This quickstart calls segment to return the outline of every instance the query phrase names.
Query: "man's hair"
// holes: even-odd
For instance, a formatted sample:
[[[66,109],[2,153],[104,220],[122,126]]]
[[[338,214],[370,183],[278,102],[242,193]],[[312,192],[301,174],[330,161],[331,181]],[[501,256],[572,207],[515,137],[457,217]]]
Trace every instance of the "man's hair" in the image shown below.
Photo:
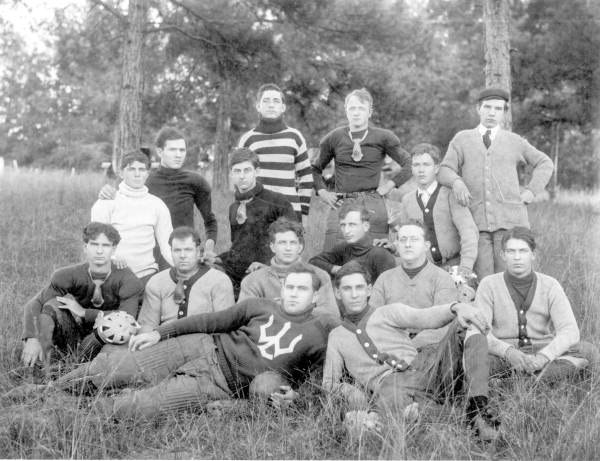
[[[279,92],[281,96],[282,102],[284,102],[284,94],[280,87],[277,85],[273,83],[268,83],[261,85],[258,90],[256,96],[256,102],[259,103],[263,95],[266,91],[275,91]]]
[[[172,140],[176,140],[183,139],[185,142],[185,136],[181,131],[174,127],[169,126],[165,126],[160,129],[156,137],[155,142],[155,146],[158,148],[163,149],[167,141]]]
[[[356,89],[352,91],[346,96],[345,100],[344,107],[346,107],[350,98],[354,96],[358,99],[363,103],[368,103],[369,108],[372,108],[373,104],[373,99],[369,91],[365,88],[359,88],[361,89]]]
[[[441,160],[441,153],[440,149],[436,146],[431,144],[425,143],[420,143],[413,147],[410,153],[412,158],[418,156],[426,154],[430,155],[432,159],[436,165],[440,164]]]
[[[431,237],[428,229],[422,221],[415,219],[408,219],[408,220],[395,224],[396,231],[399,231],[401,227],[408,226],[415,226],[420,228],[423,232],[424,237],[425,241],[430,241]]]
[[[229,169],[230,169],[237,164],[248,161],[255,167],[253,168],[258,168],[260,165],[259,157],[255,152],[248,148],[236,148],[230,152],[228,160]]]
[[[82,236],[83,242],[87,244],[91,240],[97,239],[99,235],[104,234],[109,241],[115,246],[120,242],[121,238],[119,233],[112,225],[104,223],[98,222],[91,222],[84,227]]]
[[[506,243],[511,239],[516,239],[524,241],[529,247],[531,251],[535,251],[536,245],[535,238],[533,232],[529,229],[525,227],[520,226],[516,226],[511,229],[507,230],[504,234],[501,241],[501,246],[504,251],[506,248]]]
[[[342,278],[349,275],[356,274],[361,274],[364,278],[367,284],[371,284],[371,276],[364,266],[357,261],[356,260],[352,260],[342,266],[339,271],[335,275],[334,284],[336,288],[339,288]]]
[[[189,226],[179,226],[173,230],[169,237],[168,242],[171,246],[173,239],[183,240],[191,237],[196,246],[199,247],[201,244],[201,239],[199,234],[196,230]]]
[[[292,273],[303,274],[310,274],[312,281],[312,287],[315,292],[320,289],[322,284],[320,279],[316,272],[312,267],[301,261],[298,261],[290,266],[287,273],[286,278]]]
[[[122,156],[121,163],[121,169],[125,169],[128,166],[137,161],[144,164],[150,170],[151,164],[150,157],[144,153],[140,150],[134,150],[136,151],[131,151]]]
[[[271,223],[268,230],[269,232],[269,239],[271,243],[275,242],[277,233],[282,233],[290,231],[294,233],[298,237],[299,241],[303,246],[305,242],[304,237],[304,230],[301,223],[291,220],[286,217],[280,217],[272,223]]]
[[[343,219],[351,212],[358,212],[360,215],[361,221],[365,222],[369,222],[371,217],[371,213],[362,205],[355,202],[345,202],[341,207],[338,213],[339,220]]]

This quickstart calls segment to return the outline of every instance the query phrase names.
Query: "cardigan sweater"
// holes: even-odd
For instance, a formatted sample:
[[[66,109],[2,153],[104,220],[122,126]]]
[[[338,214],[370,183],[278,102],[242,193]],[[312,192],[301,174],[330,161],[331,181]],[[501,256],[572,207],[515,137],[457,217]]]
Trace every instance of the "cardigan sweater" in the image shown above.
[[[374,284],[369,302],[370,306],[375,308],[392,303],[401,303],[416,308],[426,308],[437,305],[453,302],[457,300],[457,290],[453,280],[449,273],[428,261],[424,268],[413,278],[409,277],[402,266],[391,269],[381,274]],[[429,329],[420,331],[413,339],[413,345],[418,348],[439,342],[445,335],[447,327],[433,330]]]
[[[341,243],[334,246],[331,250],[318,254],[309,260],[310,263],[324,270],[334,277],[332,270],[334,266],[342,266],[352,260],[356,260],[365,267],[371,276],[371,281],[374,282],[379,276],[383,272],[396,266],[396,262],[394,256],[385,248],[373,246],[371,236],[366,236],[358,242],[352,243]]]
[[[255,376],[265,371],[272,370],[278,372],[294,381],[303,380],[310,369],[322,363],[325,353],[328,334],[337,322],[326,316],[316,316],[310,311],[295,315],[287,314],[277,302],[266,299],[250,298],[222,311],[185,317],[162,325],[156,328],[162,339],[189,333],[205,333],[214,335],[220,367],[227,380],[230,389],[234,394],[246,395],[250,383]]]
[[[309,161],[305,139],[298,130],[287,126],[279,120],[276,128],[270,129],[276,125],[263,120],[257,127],[245,133],[239,140],[238,147],[246,147],[256,152],[259,158],[260,166],[258,178],[265,188],[284,195],[291,203],[295,212],[308,215],[313,185],[312,169]]]
[[[529,144],[525,139],[514,133],[500,129],[487,150],[484,145],[479,130],[475,128],[458,132],[451,141],[438,173],[438,182],[450,188],[457,179],[462,178],[472,196],[470,207],[474,220],[480,231],[491,232],[501,229],[507,229],[517,226],[529,227],[526,205],[520,199],[520,188],[517,168],[521,164],[527,164],[533,167],[531,179],[526,187],[535,195],[543,191],[552,174],[554,166],[549,157]]]
[[[570,303],[558,281],[550,276],[536,272],[537,282],[535,293],[529,309],[525,312],[527,336],[533,344],[546,344],[539,352],[552,360],[562,355],[571,347],[578,343],[580,339],[579,330]],[[485,314],[492,327],[488,337],[489,350],[491,354],[504,357],[510,346],[518,347],[519,327],[518,313],[505,282],[503,272],[484,277],[477,291],[475,303]]]
[[[259,269],[247,275],[242,281],[238,301],[242,301],[249,298],[266,298],[275,300],[281,298],[281,290],[283,281],[287,273],[279,272],[271,265]],[[321,286],[317,293],[316,303],[314,311],[314,315],[328,314],[339,319],[339,312],[334,294],[330,277],[327,272],[311,264],[307,264],[315,271],[321,282]]]
[[[184,225],[194,228],[194,205],[197,207],[204,221],[206,238],[217,242],[217,219],[212,211],[211,196],[211,189],[207,181],[197,173],[181,169],[173,169],[162,166],[151,172],[146,182],[149,192],[163,200],[170,211],[173,229]]]
[[[361,143],[362,159],[357,162],[352,159],[352,153],[354,144],[349,135],[349,126],[338,127],[327,134],[320,142],[320,153],[313,165],[313,173],[316,191],[327,188],[323,178],[322,173],[333,158],[335,165],[335,192],[345,193],[374,190],[379,186],[380,177],[385,157],[389,156],[402,167],[401,171],[392,179],[398,187],[411,178],[410,155],[401,147],[399,138],[389,130],[369,125],[367,136]]]
[[[460,254],[460,266],[472,270],[477,255],[479,232],[469,209],[459,204],[451,190],[442,186],[438,193],[437,199],[430,213],[432,213],[438,248],[444,262]],[[412,220],[424,221],[424,213],[417,200],[417,191],[406,194],[402,199],[399,214],[400,223]]]
[[[24,308],[24,329],[22,339],[38,337],[38,329],[37,320],[45,303],[58,296],[72,295],[75,299],[85,310],[84,323],[91,327],[100,311],[123,310],[136,317],[138,312],[139,300],[144,289],[142,284],[129,268],[119,269],[112,264],[110,274],[100,288],[104,302],[100,308],[95,308],[92,303],[92,299],[95,287],[89,272],[89,266],[87,262],[61,268],[54,272],[48,285],[26,304]]]
[[[186,293],[185,301],[179,305],[175,303],[173,296],[177,283],[173,278],[171,269],[164,270],[150,278],[145,288],[143,303],[137,320],[143,328],[151,330],[164,323],[186,316],[223,310],[235,304],[231,280],[221,271],[210,268],[190,286],[184,282],[184,289]]]
[[[111,224],[116,228],[121,238],[113,257],[123,258],[134,273],[140,278],[157,271],[158,265],[154,257],[154,248],[157,242],[163,257],[169,264],[173,265],[172,257],[168,240],[173,229],[168,208],[162,200],[148,192],[147,188],[139,189],[133,189],[127,186],[122,182],[119,187],[114,200],[98,200],[93,206],[91,212],[91,220]]]

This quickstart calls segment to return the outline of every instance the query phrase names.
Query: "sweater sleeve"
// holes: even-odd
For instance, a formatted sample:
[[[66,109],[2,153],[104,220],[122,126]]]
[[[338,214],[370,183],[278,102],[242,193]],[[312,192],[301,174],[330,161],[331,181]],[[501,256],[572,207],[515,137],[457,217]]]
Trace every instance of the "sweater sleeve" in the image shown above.
[[[343,248],[344,244],[335,245],[331,250],[323,252],[312,257],[309,261],[309,263],[324,270],[331,275],[331,271],[333,267],[337,265],[342,266]]]
[[[139,324],[145,329],[154,330],[161,324],[161,298],[158,284],[152,277],[145,286],[143,302],[138,318]]]
[[[27,302],[24,307],[24,317],[23,322],[24,326],[22,335],[22,339],[37,338],[39,334],[37,320],[41,312],[43,305],[41,301],[43,290],[42,290]]]
[[[326,279],[321,277],[321,286],[317,293],[317,298],[315,310],[315,314],[328,314],[339,320],[340,315],[336,299],[334,295],[333,288],[330,277],[325,273]]]
[[[94,204],[91,209],[91,221],[93,221],[110,224],[112,211],[114,207],[114,200],[97,200]]]
[[[571,347],[578,343],[580,339],[580,333],[572,309],[571,305],[564,291],[558,282],[554,281],[553,285],[550,290],[548,298],[549,304],[549,312],[555,332],[555,336],[551,342],[539,352],[549,358],[549,360],[553,360],[562,355]]]
[[[535,196],[542,192],[548,183],[552,175],[554,168],[552,160],[544,153],[535,148],[528,142],[524,139],[521,140],[524,142],[523,155],[527,163],[533,167],[531,179],[527,186],[527,187]]]
[[[214,311],[222,311],[235,305],[232,281],[224,274],[219,272],[219,283],[213,283],[211,289],[211,300]]]
[[[390,131],[386,139],[384,149],[384,153],[398,163],[401,168],[400,172],[392,179],[397,187],[399,187],[411,178],[412,174],[410,163],[410,155],[406,150],[402,148],[399,138]]]
[[[386,304],[385,299],[386,299],[385,292],[385,284],[387,280],[384,276],[380,276],[373,285],[371,295],[369,299],[369,303],[368,303],[370,307],[377,308],[382,306]]]
[[[384,248],[378,247],[374,247],[370,255],[370,260],[372,264],[371,272],[374,280],[376,280],[382,274],[387,270],[392,269],[396,267],[396,261],[394,257],[391,252]]]
[[[468,208],[463,206],[458,203],[453,193],[448,193],[449,206],[452,220],[458,232],[460,240],[460,266],[468,269],[472,271],[477,256],[478,248],[479,231]]]
[[[445,273],[439,273],[435,286],[433,305],[438,305],[453,302],[457,300],[457,290],[453,280],[449,274]]]
[[[512,346],[510,343],[500,340],[493,334],[494,326],[494,300],[493,291],[490,283],[484,278],[478,288],[476,293],[475,304],[482,312],[488,322],[492,327],[487,336],[488,349],[491,354],[501,357],[505,357],[506,351]]]
[[[447,151],[440,165],[440,168],[437,177],[439,183],[447,187],[452,188],[455,181],[460,178],[462,167],[462,157],[458,150],[457,146],[456,135],[450,143]]]
[[[214,213],[213,214],[212,207],[211,188],[206,180],[199,175],[196,182],[193,186],[194,196],[194,202],[200,213],[203,219],[206,237],[206,240],[212,239],[215,243],[217,241],[218,223]]]
[[[298,183],[298,195],[300,200],[302,215],[308,215],[313,185],[314,186],[312,168],[309,161],[306,143],[304,138],[301,133],[297,131],[296,134],[298,135],[300,143],[297,148],[297,152],[295,158],[295,173]]]
[[[323,379],[322,386],[325,391],[330,392],[334,391],[342,382],[344,366],[344,360],[340,350],[340,349],[334,329],[329,335],[327,348],[324,367],[323,370]]]
[[[260,298],[265,297],[260,285],[257,280],[256,272],[252,272],[242,279],[240,287],[240,292],[238,297],[238,301],[242,301],[251,298]]]
[[[174,266],[169,243],[169,238],[173,230],[171,217],[168,209],[164,202],[157,197],[156,206],[157,218],[155,228],[155,236],[162,255],[170,266]]]
[[[322,189],[327,189],[322,173],[323,171],[334,157],[335,153],[334,148],[331,143],[332,134],[331,132],[322,139],[319,146],[320,152],[318,157],[312,166],[314,185],[314,187],[317,192]]]
[[[129,269],[125,269],[119,289],[119,309],[127,312],[136,318],[137,318],[139,309],[139,302],[144,291],[144,287],[141,282]]]

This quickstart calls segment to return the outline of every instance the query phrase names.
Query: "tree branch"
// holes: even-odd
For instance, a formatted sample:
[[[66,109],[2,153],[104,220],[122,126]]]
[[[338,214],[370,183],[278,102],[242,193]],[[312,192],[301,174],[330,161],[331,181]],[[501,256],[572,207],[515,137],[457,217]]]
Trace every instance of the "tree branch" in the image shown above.
[[[128,23],[127,17],[122,14],[115,8],[102,0],[91,0],[92,4],[100,7],[104,9],[111,14],[117,18],[122,25],[126,26]]]
[[[165,32],[176,32],[180,33],[190,39],[196,41],[202,42],[218,48],[219,44],[206,38],[201,36],[193,35],[176,25],[172,24],[166,24],[161,26],[150,29],[145,30],[144,33]]]

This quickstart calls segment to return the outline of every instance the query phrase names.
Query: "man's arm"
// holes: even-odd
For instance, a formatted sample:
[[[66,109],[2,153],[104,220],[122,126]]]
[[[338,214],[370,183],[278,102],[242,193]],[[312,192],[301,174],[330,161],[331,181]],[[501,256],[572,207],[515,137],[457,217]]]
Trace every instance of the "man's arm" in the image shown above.
[[[381,275],[374,283],[372,289],[370,298],[368,303],[370,307],[377,308],[386,304],[385,284],[387,283],[387,279]]]
[[[264,298],[265,296],[264,291],[261,286],[259,282],[259,277],[257,277],[257,272],[252,272],[242,279],[240,287],[240,292],[238,297],[238,301],[242,301],[251,298]]]
[[[395,176],[392,179],[396,187],[399,187],[411,178],[412,174],[410,162],[410,155],[406,150],[402,148],[399,138],[394,134],[390,132],[386,139],[384,146],[384,154],[388,156],[398,163],[401,168],[400,172]]]
[[[489,330],[489,324],[483,314],[475,307],[469,304],[459,303],[455,302],[423,309],[416,309],[400,303],[389,304],[386,313],[389,317],[390,322],[403,329],[434,329],[443,327],[455,319],[465,328],[473,326],[486,335]]]
[[[329,336],[328,341],[324,366],[323,369],[323,377],[322,386],[325,391],[330,392],[334,391],[341,385],[343,376],[344,364],[344,360],[337,343],[335,334],[333,331]]]
[[[314,187],[318,194],[322,190],[327,190],[326,184],[322,175],[323,170],[335,156],[335,152],[334,148],[331,144],[331,132],[321,140],[319,147],[320,151],[318,156],[312,167]]]
[[[449,144],[446,154],[442,160],[437,177],[438,182],[443,185],[452,189],[454,183],[457,179],[461,179],[463,158],[456,145],[456,137],[454,137]]]
[[[165,203],[161,199],[157,198],[157,219],[155,227],[155,236],[159,246],[162,256],[170,266],[174,265],[171,253],[171,249],[169,243],[169,238],[173,230],[170,213]]]
[[[325,277],[321,278],[321,286],[317,294],[317,299],[315,311],[317,313],[326,313],[339,320],[340,314],[336,299],[334,295],[333,288],[330,277],[325,273]]]
[[[309,260],[309,263],[320,268],[324,270],[331,275],[333,274],[333,270],[336,266],[339,267],[343,265],[342,261],[343,255],[343,244],[334,246],[331,250],[320,253],[316,255]]]
[[[372,250],[376,256],[374,260],[376,268],[375,269],[377,274],[381,275],[386,271],[392,269],[396,267],[396,261],[394,257],[390,251],[385,248],[377,247]]]
[[[207,245],[211,239],[213,248],[217,240],[218,226],[217,220],[212,210],[211,188],[206,180],[200,176],[198,176],[198,181],[193,185],[194,195],[194,202],[200,213],[203,219],[206,237],[206,243]]]
[[[454,194],[448,194],[449,206],[452,220],[458,232],[460,240],[460,267],[466,268],[472,271],[477,256],[478,248],[479,231],[468,208],[459,204]]]
[[[528,164],[533,167],[532,175],[527,187],[535,196],[542,192],[548,183],[553,173],[554,165],[551,159],[544,153],[535,148],[525,140],[523,138],[524,145],[523,156]]]
[[[298,185],[298,194],[301,205],[301,210],[303,215],[308,215],[310,202],[312,194],[312,189],[314,185],[312,168],[309,161],[306,143],[304,138],[298,130],[297,134],[298,134],[300,143],[295,158],[295,173]]]
[[[219,272],[219,279],[218,283],[214,283],[211,289],[211,299],[214,312],[224,310],[234,305],[235,301],[232,282],[225,274]],[[238,300],[242,302],[242,299]]]
[[[111,218],[112,210],[114,206],[114,200],[97,200],[94,204],[91,209],[91,221],[95,221],[110,224],[111,222]]]
[[[144,292],[143,303],[138,318],[138,322],[141,326],[143,331],[150,331],[158,327],[161,322],[161,314],[162,310],[161,305],[162,298],[161,298],[158,284],[151,278],[146,285]]]
[[[474,304],[483,314],[490,325],[493,325],[494,313],[494,300],[493,291],[484,278],[479,286],[477,290]],[[493,331],[490,331],[487,336],[488,347],[489,353],[504,358],[509,348],[514,347],[509,343],[501,340],[494,336]]]
[[[443,273],[445,274],[440,274],[435,285],[434,291],[433,304],[431,305],[439,305],[453,302],[457,300],[457,289],[452,278],[448,273]]]

